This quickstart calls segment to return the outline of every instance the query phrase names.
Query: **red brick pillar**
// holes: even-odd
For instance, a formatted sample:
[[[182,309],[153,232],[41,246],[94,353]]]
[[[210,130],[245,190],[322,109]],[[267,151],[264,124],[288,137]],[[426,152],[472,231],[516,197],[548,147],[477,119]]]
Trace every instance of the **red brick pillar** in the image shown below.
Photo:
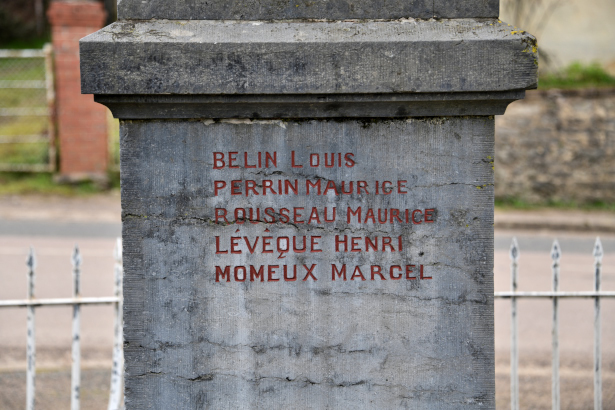
[[[47,13],[52,29],[52,39],[55,61],[56,101],[60,164],[60,179],[75,180],[88,178],[105,180],[108,162],[107,108],[94,102],[92,95],[82,95],[80,89],[79,40],[103,27],[106,17],[106,13],[101,2],[69,1],[52,1]]]

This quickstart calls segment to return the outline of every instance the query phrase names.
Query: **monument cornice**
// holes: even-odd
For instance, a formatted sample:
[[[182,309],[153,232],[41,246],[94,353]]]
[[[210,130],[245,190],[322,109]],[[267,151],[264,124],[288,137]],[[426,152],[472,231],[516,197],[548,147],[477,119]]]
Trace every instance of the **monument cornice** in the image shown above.
[[[159,0],[122,0],[118,5],[118,15],[120,19],[141,19],[146,20],[154,18],[163,19],[237,20],[278,19],[290,18],[299,19],[346,19],[350,18],[361,19],[392,19],[408,17],[419,18],[455,18],[498,17],[499,9],[499,0],[314,0],[310,1],[300,0],[207,0],[181,0],[177,1]]]
[[[426,111],[438,115],[490,115],[503,113],[502,105],[523,97],[523,90],[536,87],[537,60],[536,42],[533,36],[493,19],[427,20],[406,20],[391,21],[290,22],[150,21],[123,21],[115,23],[81,40],[82,93],[96,94],[96,100],[107,105],[124,118],[139,118],[139,104],[159,105],[148,114],[157,113],[161,118],[222,117],[231,104],[236,118],[241,111],[267,118],[284,116],[291,117],[365,116],[369,114],[381,117],[422,116]],[[173,103],[173,109],[162,107],[167,103]],[[495,101],[494,106],[480,101]]]
[[[108,107],[115,118],[128,119],[202,119],[231,118],[289,119],[294,118],[389,118],[412,117],[502,115],[509,104],[524,97],[525,90],[515,90],[500,92],[455,93],[352,94],[292,95],[285,94],[275,95],[95,95],[95,101]]]

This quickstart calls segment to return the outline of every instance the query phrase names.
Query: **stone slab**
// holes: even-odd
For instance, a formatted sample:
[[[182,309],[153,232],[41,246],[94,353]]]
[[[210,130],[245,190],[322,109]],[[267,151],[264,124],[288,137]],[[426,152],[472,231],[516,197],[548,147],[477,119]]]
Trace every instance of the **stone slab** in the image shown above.
[[[301,23],[182,21],[117,22],[81,40],[82,92],[96,94],[230,94],[327,94],[477,92],[520,90],[536,87],[537,67],[536,41],[533,36],[493,20],[450,20],[377,22]]]
[[[482,18],[496,18],[499,14],[499,0],[319,0],[315,1],[299,0],[216,0],[212,1],[196,0],[181,0],[170,2],[166,0],[121,0],[118,5],[118,18],[123,19],[143,20],[158,19],[228,20],[270,20],[293,19],[321,19],[332,20],[355,19],[367,19],[432,18],[463,18],[467,17]]]
[[[447,117],[434,119],[259,121],[237,121],[121,120],[122,209],[125,271],[124,300],[127,407],[188,409],[353,408],[394,408],[427,409],[494,408],[493,291],[493,179],[494,121],[492,117]],[[260,247],[252,253],[248,245],[268,237],[281,251],[273,254]],[[240,266],[263,267],[263,279],[244,280]],[[298,183],[297,193],[279,194],[278,180]],[[334,243],[344,237],[356,237],[360,253]],[[392,181],[393,193],[374,192],[376,181]],[[387,219],[372,220],[367,216],[369,208],[387,210]],[[396,281],[397,266],[415,265],[413,272]],[[298,238],[298,248],[285,253],[284,237]],[[365,250],[364,237],[380,241],[379,251]],[[315,188],[307,195],[307,181],[323,184],[320,196]],[[332,281],[332,264],[348,273]],[[294,265],[299,269],[295,281],[284,280],[283,266],[288,266],[287,279],[292,279]],[[394,239],[394,247],[382,251],[385,236]],[[245,221],[235,208],[254,210]],[[366,181],[368,191],[357,192],[358,181]],[[308,251],[301,252],[301,237],[306,236]],[[352,193],[342,194],[342,180],[347,191],[354,180]],[[320,219],[308,220],[315,206]],[[351,213],[362,207],[361,222]],[[388,211],[392,209],[400,210],[401,220]],[[228,211],[226,222],[216,209]],[[266,151],[277,160],[266,163]],[[371,273],[378,265],[384,275]],[[414,222],[405,219],[405,208]],[[363,282],[355,269],[362,269]],[[333,167],[322,166],[333,159]],[[232,180],[237,190],[231,195]]]
[[[114,117],[125,119],[152,119],[247,118],[286,118],[332,118],[339,117],[378,118],[444,116],[491,115],[503,114],[510,103],[524,97],[525,91],[517,91],[478,93],[422,93],[390,94],[304,95],[242,95],[238,96],[206,95],[96,95],[95,101],[103,104],[110,109]]]

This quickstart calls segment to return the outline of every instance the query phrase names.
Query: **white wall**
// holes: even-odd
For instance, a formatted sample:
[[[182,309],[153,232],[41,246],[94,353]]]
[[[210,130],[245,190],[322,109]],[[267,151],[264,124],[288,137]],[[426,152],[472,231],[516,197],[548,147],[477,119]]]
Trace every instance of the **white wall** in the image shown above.
[[[540,47],[544,49],[552,55],[556,66],[565,66],[574,61],[581,61],[586,63],[597,61],[603,64],[611,73],[615,75],[615,0],[568,0],[552,14],[543,32],[538,38]],[[506,14],[505,7],[501,7],[501,20],[517,25],[510,16]],[[531,27],[520,27],[531,32]]]

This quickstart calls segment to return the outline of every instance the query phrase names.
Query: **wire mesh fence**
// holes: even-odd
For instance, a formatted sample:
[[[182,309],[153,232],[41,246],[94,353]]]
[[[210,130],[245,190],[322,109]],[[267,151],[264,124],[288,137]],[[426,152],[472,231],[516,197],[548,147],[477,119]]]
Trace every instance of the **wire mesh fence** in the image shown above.
[[[54,101],[52,47],[48,44],[41,50],[0,50],[0,171],[55,171],[55,150],[53,114]]]

